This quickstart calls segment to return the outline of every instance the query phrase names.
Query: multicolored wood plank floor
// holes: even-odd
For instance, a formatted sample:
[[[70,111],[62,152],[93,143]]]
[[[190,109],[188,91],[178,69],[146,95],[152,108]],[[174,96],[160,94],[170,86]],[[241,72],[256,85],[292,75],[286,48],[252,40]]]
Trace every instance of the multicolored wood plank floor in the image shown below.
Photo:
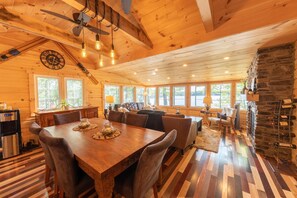
[[[227,198],[236,197],[297,197],[296,167],[284,166],[281,168],[287,171],[285,173],[279,170],[268,161],[259,155],[254,153],[251,145],[245,135],[228,133],[221,138],[220,148],[218,153],[214,153],[194,148],[189,149],[183,157],[177,151],[170,151],[165,158],[163,175],[165,180],[160,188],[159,197],[229,197]],[[54,197],[53,184],[53,178],[48,185],[44,185],[44,175],[45,169],[43,152],[40,148],[33,151],[13,158],[0,161],[0,198],[13,197]],[[82,197],[96,197],[95,189],[91,189]],[[151,190],[146,197],[153,197]]]

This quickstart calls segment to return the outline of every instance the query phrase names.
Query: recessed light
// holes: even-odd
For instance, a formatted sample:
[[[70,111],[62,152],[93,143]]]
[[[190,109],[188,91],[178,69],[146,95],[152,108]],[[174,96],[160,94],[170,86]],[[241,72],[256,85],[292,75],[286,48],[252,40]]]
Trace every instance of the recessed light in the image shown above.
[[[151,81],[149,78],[148,81]]]
[[[229,72],[230,71],[225,71],[225,74],[228,74]]]
[[[134,72],[134,75],[138,74],[136,73],[138,72]]]
[[[168,81],[170,78],[171,77],[167,77]]]
[[[195,74],[192,74],[192,77],[195,77]]]
[[[230,57],[224,57],[224,60],[229,60]]]
[[[153,72],[152,75],[156,75],[156,72]]]
[[[183,67],[187,67],[188,65],[187,64],[183,64]]]
[[[156,71],[158,71],[157,67],[155,70]]]

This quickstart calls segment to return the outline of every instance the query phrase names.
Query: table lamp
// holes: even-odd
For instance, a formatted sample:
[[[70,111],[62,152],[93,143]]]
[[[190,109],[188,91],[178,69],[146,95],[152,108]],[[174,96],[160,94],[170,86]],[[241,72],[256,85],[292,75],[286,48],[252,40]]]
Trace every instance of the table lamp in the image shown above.
[[[206,110],[209,111],[210,108],[212,103],[212,98],[209,96],[205,96],[203,100],[203,102],[205,105]]]
[[[108,108],[110,112],[112,110],[112,108],[111,104],[114,103],[114,96],[106,96],[105,100],[107,104],[108,103],[109,103],[109,107]]]

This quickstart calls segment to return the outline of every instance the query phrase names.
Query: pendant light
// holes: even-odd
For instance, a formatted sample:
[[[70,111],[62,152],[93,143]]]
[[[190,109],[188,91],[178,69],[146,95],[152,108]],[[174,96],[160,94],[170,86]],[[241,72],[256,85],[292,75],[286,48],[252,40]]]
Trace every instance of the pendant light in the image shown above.
[[[95,46],[96,50],[101,50],[101,46],[100,37],[98,33],[97,32],[95,39],[96,39]],[[97,18],[96,23],[96,27],[98,30],[98,22],[99,24],[98,15],[98,9],[99,3],[98,5],[98,0],[96,0],[95,3],[95,10],[96,8],[95,12],[97,13],[95,13]],[[100,23],[100,31],[101,29],[101,21]]]
[[[87,57],[86,48],[85,42],[83,41],[85,41],[84,38],[84,28],[82,27],[83,34],[83,38],[82,47],[81,54],[83,58]],[[83,16],[82,18],[82,22],[81,22],[83,25]],[[85,13],[82,13],[82,17],[83,15]]]

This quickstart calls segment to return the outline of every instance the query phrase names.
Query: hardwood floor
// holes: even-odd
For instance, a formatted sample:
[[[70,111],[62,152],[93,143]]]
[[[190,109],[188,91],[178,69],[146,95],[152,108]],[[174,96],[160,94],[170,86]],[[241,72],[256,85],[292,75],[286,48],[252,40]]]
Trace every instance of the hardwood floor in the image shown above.
[[[254,153],[251,145],[245,136],[236,134],[227,133],[221,140],[219,152],[214,153],[194,148],[189,149],[182,157],[177,151],[171,150],[165,158],[163,175],[164,181],[163,185],[159,188],[159,197],[244,197],[297,197],[296,168],[285,165],[281,167],[284,171],[277,170],[274,165],[259,155]],[[0,161],[0,197],[54,197],[53,184],[53,177],[48,185],[44,185],[44,173],[45,169],[43,152],[40,148],[13,158]],[[90,189],[81,197],[96,197],[95,189]],[[147,197],[152,197],[152,191],[147,193]]]

